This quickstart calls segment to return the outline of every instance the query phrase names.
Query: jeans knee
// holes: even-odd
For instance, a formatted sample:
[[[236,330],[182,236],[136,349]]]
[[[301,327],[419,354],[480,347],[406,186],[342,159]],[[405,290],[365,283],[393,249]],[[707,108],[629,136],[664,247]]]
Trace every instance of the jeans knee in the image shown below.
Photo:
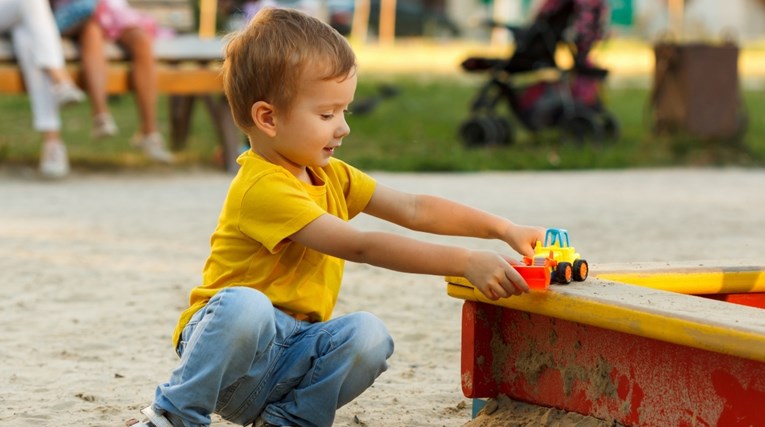
[[[355,328],[355,335],[352,341],[357,360],[370,366],[381,366],[383,371],[387,365],[386,361],[392,355],[394,347],[393,341],[385,325],[379,318],[372,314],[367,312],[358,312],[348,315],[353,317]]]
[[[243,287],[232,287],[221,290],[208,304],[207,310],[214,312],[215,316],[221,324],[221,330],[225,330],[231,342],[241,346],[248,347],[253,346],[262,347],[275,336],[274,309],[269,299],[262,293],[254,289]]]

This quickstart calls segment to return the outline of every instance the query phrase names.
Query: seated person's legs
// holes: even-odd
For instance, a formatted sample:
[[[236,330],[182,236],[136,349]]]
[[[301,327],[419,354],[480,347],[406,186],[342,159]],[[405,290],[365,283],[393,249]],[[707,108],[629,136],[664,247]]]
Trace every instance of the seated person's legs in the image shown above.
[[[37,51],[33,35],[26,27],[19,26],[13,29],[12,36],[14,47],[30,100],[32,112],[34,128],[43,135],[39,166],[40,173],[45,177],[52,178],[60,178],[66,176],[69,172],[69,162],[66,147],[60,137],[61,120],[59,113],[59,106],[84,99],[84,95],[74,85],[63,67],[63,58],[58,59],[41,57],[41,52]],[[59,65],[54,68],[43,68],[49,65]]]
[[[153,41],[151,35],[140,27],[134,27],[125,30],[119,37],[118,42],[130,53],[132,64],[132,83],[134,87],[141,126],[140,132],[144,135],[148,135],[157,131],[156,116],[157,88],[155,59],[153,53]]]
[[[97,138],[103,138],[116,135],[118,131],[117,125],[109,111],[107,100],[107,84],[108,66],[105,52],[106,42],[102,29],[96,19],[92,18],[83,25],[78,34],[77,38],[81,51],[81,59],[87,92],[90,98],[93,120],[92,137]]]
[[[150,157],[155,160],[168,163],[173,161],[173,155],[166,149],[164,139],[158,129],[156,116],[157,94],[157,76],[155,59],[153,53],[153,38],[143,27],[133,27],[125,30],[119,37],[118,41],[124,48],[130,52],[132,63],[132,79],[140,122],[140,131],[133,137],[132,144],[141,149]]]

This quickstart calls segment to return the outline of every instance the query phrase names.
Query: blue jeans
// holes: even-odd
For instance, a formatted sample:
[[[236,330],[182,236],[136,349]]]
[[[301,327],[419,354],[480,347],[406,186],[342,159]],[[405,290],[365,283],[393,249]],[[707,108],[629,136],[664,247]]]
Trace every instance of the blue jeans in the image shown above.
[[[370,313],[358,312],[324,322],[312,323],[299,321],[275,308],[264,294],[251,288],[233,287],[220,290],[205,306],[194,315],[183,331],[177,351],[181,358],[168,383],[157,386],[153,407],[160,413],[168,412],[182,418],[186,427],[210,425],[210,414],[214,412],[234,423],[248,426],[259,416],[273,425],[332,426],[337,409],[362,393],[387,369],[387,360],[393,352],[393,342],[382,321]]]

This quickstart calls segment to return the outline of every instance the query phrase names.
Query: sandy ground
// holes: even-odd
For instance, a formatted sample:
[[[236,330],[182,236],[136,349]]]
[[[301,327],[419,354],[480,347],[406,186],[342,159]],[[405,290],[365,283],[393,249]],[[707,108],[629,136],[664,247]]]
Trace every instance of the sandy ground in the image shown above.
[[[110,175],[76,174],[63,182],[43,182],[22,173],[0,170],[0,286],[6,299],[0,312],[0,422],[5,426],[118,426],[151,401],[155,384],[165,380],[176,362],[169,340],[178,314],[185,306],[189,289],[198,284],[208,244],[230,177],[216,172],[172,172]],[[590,260],[593,270],[604,264],[658,261],[667,263],[706,260],[722,265],[748,262],[765,265],[765,169],[671,169],[548,173],[414,174],[373,173],[380,182],[405,190],[446,196],[526,223],[567,228],[576,247]],[[349,264],[336,314],[368,309],[384,319],[398,344],[389,369],[368,392],[339,411],[335,426],[461,426],[470,420],[472,403],[461,394],[459,381],[460,301],[446,295],[443,278],[396,273],[369,266]],[[506,250],[498,242],[433,236],[433,241],[452,242],[472,247]],[[359,227],[407,232],[364,216],[353,221]],[[225,421],[215,420],[214,426],[229,426]]]

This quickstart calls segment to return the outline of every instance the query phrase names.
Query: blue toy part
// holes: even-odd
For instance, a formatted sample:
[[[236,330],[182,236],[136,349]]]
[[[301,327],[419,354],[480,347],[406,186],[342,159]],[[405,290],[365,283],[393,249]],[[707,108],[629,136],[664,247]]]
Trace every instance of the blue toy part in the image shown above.
[[[548,228],[546,231],[544,245],[545,247],[552,246],[556,245],[560,247],[569,247],[570,245],[567,229],[555,228]]]

